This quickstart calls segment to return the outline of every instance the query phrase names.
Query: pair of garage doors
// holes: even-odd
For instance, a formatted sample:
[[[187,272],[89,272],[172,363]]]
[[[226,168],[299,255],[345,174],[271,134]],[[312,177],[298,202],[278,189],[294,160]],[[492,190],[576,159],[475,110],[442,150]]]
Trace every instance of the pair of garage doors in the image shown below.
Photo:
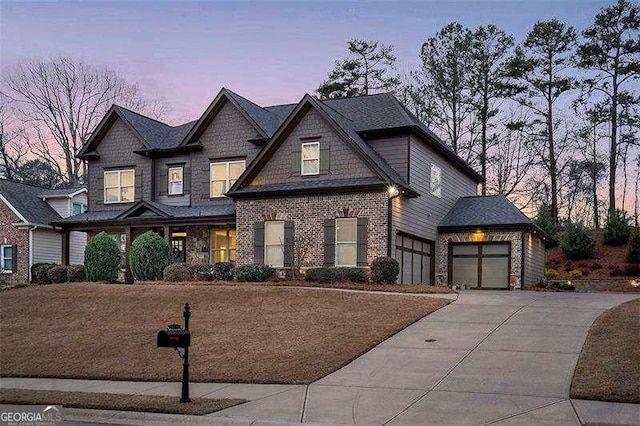
[[[452,243],[449,247],[449,284],[460,286],[465,285],[474,288],[499,289],[509,288],[511,246],[510,243]]]

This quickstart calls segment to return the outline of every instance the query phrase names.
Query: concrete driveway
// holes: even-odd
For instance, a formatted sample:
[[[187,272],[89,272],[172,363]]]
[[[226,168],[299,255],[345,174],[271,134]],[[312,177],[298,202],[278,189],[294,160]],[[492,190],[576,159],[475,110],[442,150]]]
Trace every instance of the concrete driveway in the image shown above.
[[[453,424],[538,424],[579,425],[580,410],[591,420],[596,409],[592,403],[574,404],[569,399],[570,385],[576,363],[590,326],[597,316],[607,309],[639,296],[619,294],[470,291],[461,293],[457,301],[421,320],[397,334],[343,368],[306,387],[301,387],[217,413],[211,416],[311,423],[381,425]],[[629,424],[640,423],[640,407],[632,404],[619,404],[608,408],[618,410],[617,419]],[[600,409],[605,421],[610,412]]]
[[[573,425],[588,422],[623,424],[640,424],[640,405],[569,400],[570,385],[576,363],[591,324],[603,311],[639,296],[607,293],[568,293],[469,291],[461,293],[455,302],[428,316],[390,338],[341,369],[310,385],[191,384],[192,395],[219,398],[245,398],[250,402],[202,417],[141,413],[66,409],[71,418],[77,420],[131,424],[240,424],[244,425],[313,423],[317,424],[408,425],[463,425],[472,424],[524,425],[528,424]],[[153,383],[42,379],[15,379],[3,378],[0,386],[97,392],[178,395],[180,383]]]

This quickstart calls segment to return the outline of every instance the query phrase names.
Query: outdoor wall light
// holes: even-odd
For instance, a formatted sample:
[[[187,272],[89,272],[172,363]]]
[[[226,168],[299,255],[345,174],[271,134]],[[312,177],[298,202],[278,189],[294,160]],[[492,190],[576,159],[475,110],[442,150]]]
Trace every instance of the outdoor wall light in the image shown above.
[[[479,242],[484,240],[485,235],[483,231],[479,229],[477,229],[471,236],[471,240],[475,242]]]
[[[633,279],[631,280],[630,281],[630,285],[633,287],[638,287],[640,285],[637,280]]]
[[[387,189],[387,191],[389,198],[393,198],[397,197],[400,193],[399,189],[394,185],[389,185]]]

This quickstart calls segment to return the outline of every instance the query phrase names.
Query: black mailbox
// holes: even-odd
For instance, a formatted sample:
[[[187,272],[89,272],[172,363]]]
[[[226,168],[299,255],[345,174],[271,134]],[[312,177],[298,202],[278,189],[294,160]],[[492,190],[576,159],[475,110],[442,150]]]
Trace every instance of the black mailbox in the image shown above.
[[[186,348],[190,346],[190,333],[188,330],[172,328],[168,328],[167,330],[161,330],[157,335],[157,347],[178,348]]]

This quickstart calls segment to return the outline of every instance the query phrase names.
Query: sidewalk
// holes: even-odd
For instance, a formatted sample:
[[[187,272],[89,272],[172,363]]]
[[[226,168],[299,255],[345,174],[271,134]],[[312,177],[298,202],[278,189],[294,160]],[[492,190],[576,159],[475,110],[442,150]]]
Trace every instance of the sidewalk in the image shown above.
[[[65,409],[68,419],[109,423],[142,424],[190,423],[194,424],[295,424],[300,422],[318,424],[456,424],[540,424],[577,425],[589,422],[624,424],[640,424],[640,405],[576,400],[569,400],[569,391],[575,365],[590,326],[594,319],[605,310],[639,296],[622,294],[511,292],[461,292],[456,301],[398,333],[343,368],[310,385],[191,384],[191,395],[221,398],[243,398],[251,401],[204,417],[109,411]],[[179,395],[180,383],[125,382],[82,380],[31,379],[1,378],[0,387],[10,387],[136,394]]]

